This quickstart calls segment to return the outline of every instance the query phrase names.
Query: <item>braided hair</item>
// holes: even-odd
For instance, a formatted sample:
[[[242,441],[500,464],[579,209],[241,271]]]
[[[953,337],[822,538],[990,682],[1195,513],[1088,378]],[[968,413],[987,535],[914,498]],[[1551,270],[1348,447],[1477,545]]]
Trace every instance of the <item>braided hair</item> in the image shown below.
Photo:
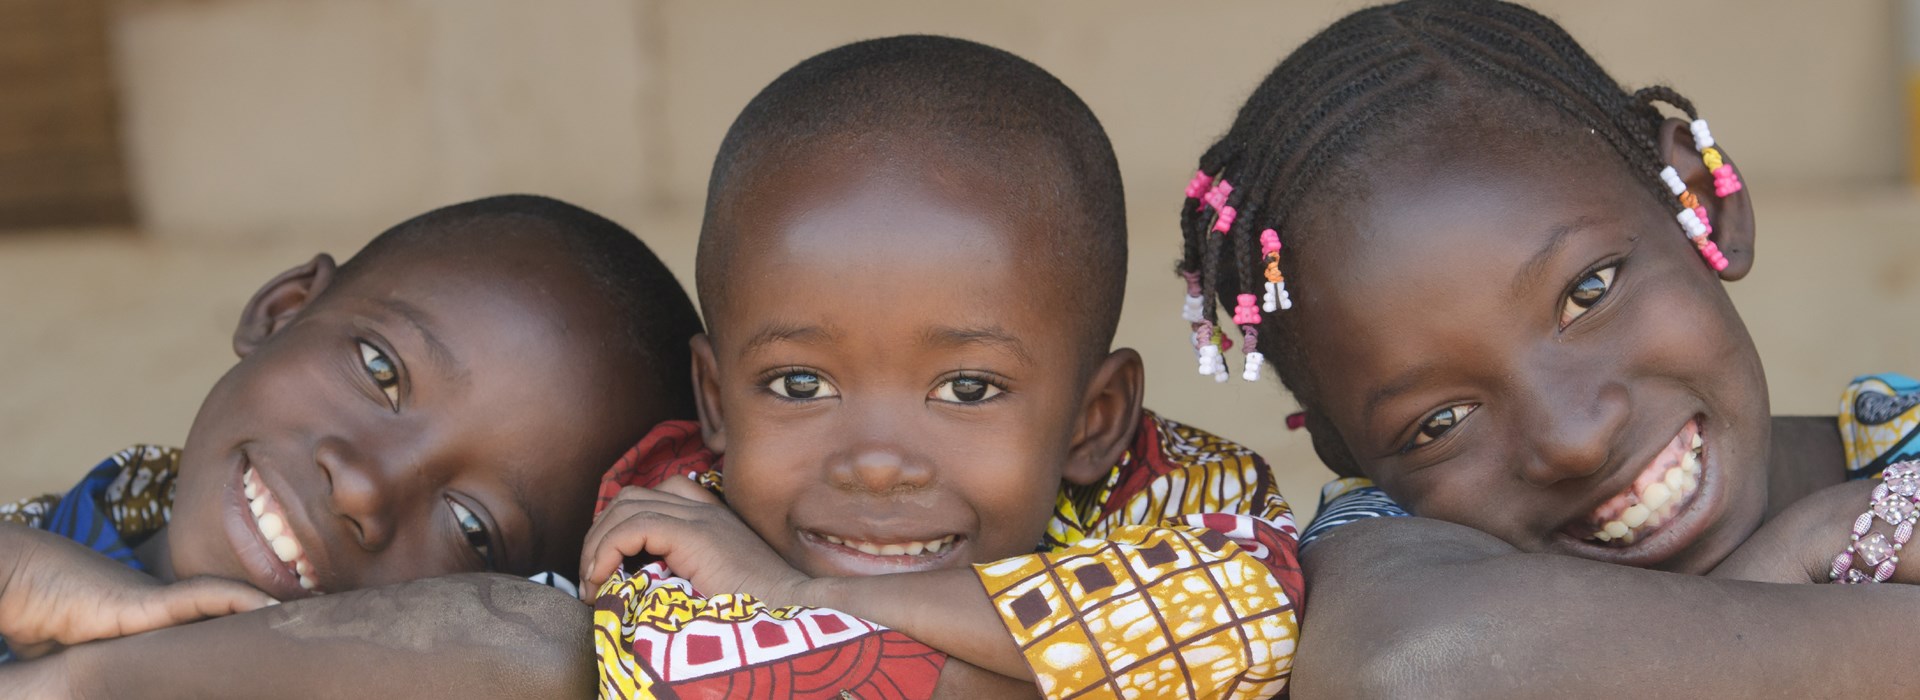
[[[1268,256],[1258,243],[1263,232],[1272,229],[1288,246],[1297,246],[1308,217],[1302,215],[1317,195],[1324,196],[1375,143],[1434,116],[1434,106],[1448,99],[1521,104],[1524,111],[1552,114],[1605,142],[1656,199],[1677,211],[1688,210],[1663,181],[1659,130],[1665,118],[1657,104],[1663,103],[1697,120],[1693,103],[1666,86],[1626,92],[1555,22],[1527,8],[1497,0],[1409,0],[1360,10],[1337,21],[1288,55],[1263,81],[1239,111],[1228,133],[1205,151],[1182,207],[1183,255],[1177,271],[1189,280],[1188,320],[1193,322],[1204,373],[1219,371],[1204,337],[1216,324],[1216,304],[1230,308],[1257,290],[1260,268],[1270,262],[1269,279],[1292,276],[1292,256]],[[1248,343],[1249,363],[1268,359],[1306,412],[1305,421],[1320,457],[1339,473],[1355,473],[1352,457],[1316,403],[1296,325],[1269,305],[1267,314],[1236,318]]]

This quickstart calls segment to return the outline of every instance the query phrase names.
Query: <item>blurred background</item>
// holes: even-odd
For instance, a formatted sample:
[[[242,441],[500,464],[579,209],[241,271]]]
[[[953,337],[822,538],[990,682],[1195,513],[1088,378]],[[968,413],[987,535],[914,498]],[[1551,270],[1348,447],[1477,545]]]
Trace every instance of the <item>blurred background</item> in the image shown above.
[[[1310,511],[1327,472],[1282,418],[1295,408],[1274,383],[1217,385],[1195,374],[1171,265],[1178,252],[1175,205],[1200,151],[1227,127],[1238,104],[1285,52],[1360,3],[1343,0],[1177,3],[1142,0],[1014,0],[956,3],[847,0],[795,3],[700,0],[0,0],[0,499],[66,489],[103,456],[136,441],[179,445],[206,390],[234,361],[229,340],[242,303],[269,277],[324,250],[344,258],[381,229],[436,206],[507,191],[549,194],[606,214],[643,236],[690,285],[698,216],[710,162],[726,126],[755,91],[803,57],[852,40],[908,32],[942,33],[986,42],[1035,60],[1077,90],[1107,125],[1127,178],[1134,252],[1120,341],[1147,357],[1149,405],[1252,446],[1267,456],[1298,510]],[[1907,67],[1916,38],[1900,0],[1539,1],[1534,6],[1559,20],[1629,89],[1660,81],[1678,87],[1698,104],[1752,188],[1761,231],[1757,271],[1731,289],[1766,361],[1775,413],[1833,413],[1841,386],[1858,372],[1920,370],[1920,201],[1908,183],[1914,132]]]

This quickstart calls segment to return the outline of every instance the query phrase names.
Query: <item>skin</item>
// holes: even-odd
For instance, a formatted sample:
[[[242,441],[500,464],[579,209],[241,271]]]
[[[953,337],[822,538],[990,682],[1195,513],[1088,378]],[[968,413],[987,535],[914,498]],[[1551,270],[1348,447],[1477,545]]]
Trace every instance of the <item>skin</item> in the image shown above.
[[[1920,603],[1920,588],[1807,586],[1812,562],[1839,550],[1832,538],[1865,506],[1864,494],[1847,497],[1843,477],[1837,431],[1815,419],[1769,418],[1763,375],[1750,339],[1719,283],[1743,277],[1753,263],[1753,221],[1747,191],[1717,199],[1682,122],[1669,121],[1660,132],[1663,155],[1704,202],[1730,267],[1716,277],[1682,236],[1669,213],[1620,167],[1573,168],[1566,164],[1619,162],[1590,144],[1555,142],[1564,158],[1538,159],[1545,146],[1500,134],[1467,134],[1393,171],[1368,174],[1368,193],[1328,216],[1299,255],[1303,279],[1345,280],[1295,307],[1307,327],[1342,331],[1305,333],[1321,405],[1359,469],[1420,516],[1359,523],[1336,530],[1302,554],[1313,608],[1295,664],[1297,697],[1531,697],[1547,686],[1563,697],[1611,697],[1655,688],[1678,697],[1813,696],[1911,687],[1920,677],[1897,644],[1810,644],[1811,640],[1887,639],[1900,634],[1902,611]],[[1569,536],[1566,527],[1624,488],[1688,419],[1699,421],[1706,446],[1700,493],[1674,520],[1630,547],[1608,547]],[[1619,262],[1606,295],[1586,309],[1568,308],[1566,294],[1588,274]],[[1425,415],[1463,404],[1474,410],[1423,446],[1405,449]],[[1369,411],[1366,398],[1402,386]]]
[[[695,339],[695,370],[705,443],[725,456],[726,504],[679,483],[658,490],[630,489],[590,532],[582,576],[600,581],[622,557],[644,551],[660,557],[703,592],[748,591],[770,601],[833,607],[894,628],[962,661],[1031,684],[1031,673],[968,565],[1034,552],[1062,482],[1085,484],[1102,477],[1121,456],[1140,418],[1142,365],[1131,349],[1090,355],[1078,334],[1060,332],[1072,291],[1049,281],[1051,222],[1034,214],[1058,207],[1007,207],[1019,194],[1014,183],[927,145],[897,142],[892,151],[822,146],[757,180],[728,218],[749,246],[735,246],[725,300],[710,306],[711,336]],[[871,556],[831,542],[828,537],[882,544],[955,537],[952,547],[934,556]]]
[[[469,684],[466,664],[420,663],[472,652],[495,662],[486,679],[513,670],[544,694],[580,694],[593,677],[589,673],[559,674],[526,666],[536,660],[561,668],[589,666],[585,607],[562,593],[527,583],[505,609],[475,597],[495,588],[429,585],[311,598],[265,549],[240,493],[240,470],[251,466],[280,502],[323,591],[351,591],[458,573],[492,570],[520,575],[570,566],[587,527],[598,470],[580,465],[608,465],[662,415],[638,392],[616,390],[637,385],[640,368],[620,365],[599,342],[613,327],[590,285],[578,281],[566,259],[533,236],[492,236],[427,257],[402,249],[342,280],[325,254],[270,281],[248,304],[233,342],[240,361],[210,392],[183,447],[173,519],[137,553],[163,581],[214,577],[242,581],[294,604],[77,648],[26,667],[92,684],[96,673],[122,681],[95,690],[143,696],[181,687],[196,695],[257,696],[246,689],[261,678],[310,677],[315,694],[361,682],[383,694],[408,683]],[[117,614],[158,606],[173,617],[122,627],[106,637],[242,608],[223,587],[186,602],[129,594]],[[70,578],[67,586],[39,586],[27,608],[58,616],[47,600],[99,601],[102,595],[54,595],[100,577]],[[555,632],[494,637],[494,624],[523,624],[531,609],[574,632]],[[193,669],[210,653],[255,673],[182,674],[155,659],[174,659]],[[413,645],[393,654],[366,632],[372,619],[391,620]],[[399,369],[391,382],[377,381],[362,350],[364,341]],[[486,529],[470,539],[448,502],[464,505]],[[475,690],[514,695],[522,684],[482,683]],[[330,639],[325,648],[294,645],[289,639]],[[331,679],[343,667],[356,668],[352,680]]]

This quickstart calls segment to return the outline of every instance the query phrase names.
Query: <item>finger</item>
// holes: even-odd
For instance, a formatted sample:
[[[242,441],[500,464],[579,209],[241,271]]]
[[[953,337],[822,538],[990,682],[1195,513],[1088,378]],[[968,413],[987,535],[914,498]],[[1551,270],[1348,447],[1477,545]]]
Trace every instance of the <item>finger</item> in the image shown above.
[[[723,502],[709,490],[691,478],[669,478],[660,485],[658,491],[666,494],[675,496],[698,503],[715,506],[724,506]]]
[[[255,610],[277,604],[276,599],[246,584],[214,577],[196,577],[153,589],[138,604],[125,607],[113,620],[114,628],[86,639],[61,639],[70,644],[108,637],[126,636],[161,628]]]
[[[644,552],[664,557],[671,548],[667,543],[672,539],[666,533],[685,525],[685,521],[652,510],[640,510],[617,520],[609,520],[597,525],[584,544],[581,566],[582,600],[592,602],[600,588],[625,559]]]
[[[690,480],[676,477],[666,479],[658,488],[647,488],[630,486],[623,489],[615,498],[615,503],[653,503],[684,506],[705,504],[718,502],[697,499],[676,490],[690,484],[703,493],[705,492]]]

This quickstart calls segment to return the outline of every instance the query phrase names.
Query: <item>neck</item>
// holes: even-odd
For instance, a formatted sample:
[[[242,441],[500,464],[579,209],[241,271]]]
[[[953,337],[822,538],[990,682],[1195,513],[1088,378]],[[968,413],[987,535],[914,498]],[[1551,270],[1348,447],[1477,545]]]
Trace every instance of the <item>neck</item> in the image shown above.
[[[174,581],[176,577],[172,568],[168,540],[169,528],[163,527],[153,533],[134,548],[134,556],[154,577],[166,582]]]
[[[1773,417],[1770,442],[1767,520],[1771,519],[1787,507],[1817,490],[1843,482],[1845,478],[1844,451],[1837,421],[1833,416],[1820,417]]]

